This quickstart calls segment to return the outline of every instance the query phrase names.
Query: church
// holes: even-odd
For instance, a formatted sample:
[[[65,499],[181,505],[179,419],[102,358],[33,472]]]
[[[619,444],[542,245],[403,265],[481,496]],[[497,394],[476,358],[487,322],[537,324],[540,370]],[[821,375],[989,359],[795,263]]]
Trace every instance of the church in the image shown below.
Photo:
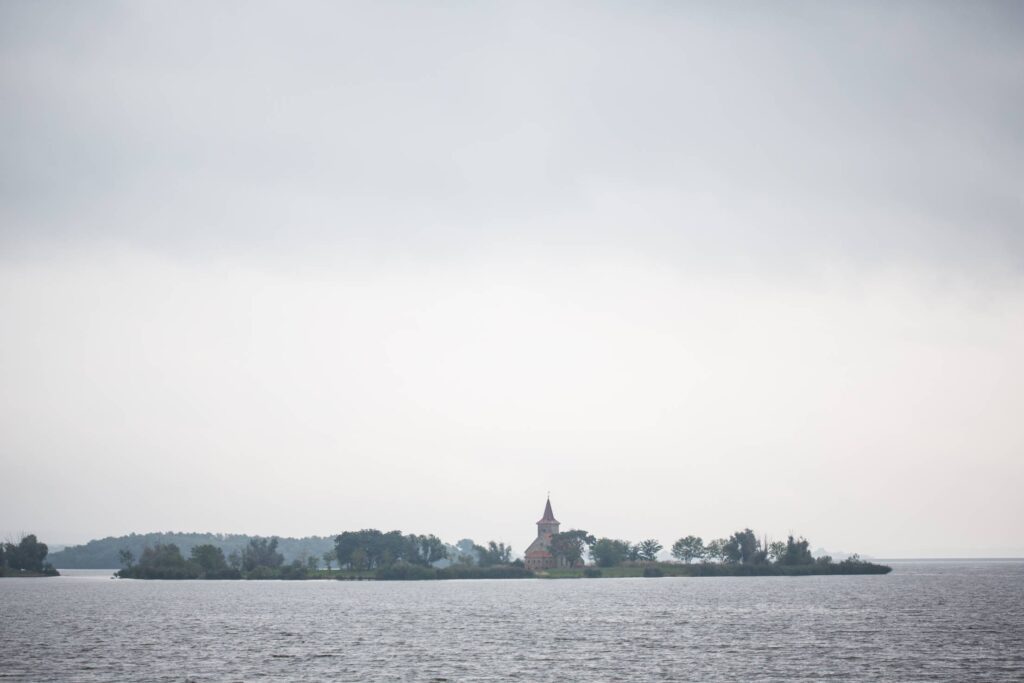
[[[533,571],[568,567],[569,565],[564,558],[556,558],[550,551],[550,542],[552,535],[559,533],[560,523],[553,515],[550,499],[548,497],[543,516],[537,523],[537,538],[529,545],[524,554],[524,562],[526,568]]]

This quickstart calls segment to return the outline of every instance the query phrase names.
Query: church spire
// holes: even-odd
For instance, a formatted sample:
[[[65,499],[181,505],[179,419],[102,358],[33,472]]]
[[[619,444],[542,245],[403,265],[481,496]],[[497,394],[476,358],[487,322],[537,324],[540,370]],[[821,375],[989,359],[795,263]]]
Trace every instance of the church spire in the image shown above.
[[[557,521],[554,517],[550,501],[550,497],[548,497],[545,508],[543,516],[541,520],[537,524],[549,522],[557,523]]]

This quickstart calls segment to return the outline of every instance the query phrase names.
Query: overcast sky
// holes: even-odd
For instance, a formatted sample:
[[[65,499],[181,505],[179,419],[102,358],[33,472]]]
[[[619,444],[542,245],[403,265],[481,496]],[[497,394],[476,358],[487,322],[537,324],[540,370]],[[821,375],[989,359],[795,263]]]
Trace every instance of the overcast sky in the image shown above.
[[[629,539],[723,536],[745,525],[776,539],[792,531],[825,548],[888,556],[1024,556],[1024,11],[1019,3],[437,3],[61,3],[2,1],[0,20],[0,535],[34,532],[52,544],[158,529],[308,535],[368,527],[505,541],[521,552],[532,539],[548,490],[563,526]]]

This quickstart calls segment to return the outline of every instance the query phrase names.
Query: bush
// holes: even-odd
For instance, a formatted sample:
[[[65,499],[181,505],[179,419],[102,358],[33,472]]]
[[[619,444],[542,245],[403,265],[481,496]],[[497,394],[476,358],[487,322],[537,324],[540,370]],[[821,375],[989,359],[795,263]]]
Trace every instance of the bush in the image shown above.
[[[374,576],[379,580],[431,580],[439,578],[437,569],[418,565],[404,564],[396,564],[389,567],[384,567],[377,570]]]
[[[378,569],[375,573],[375,578],[379,580],[429,580],[530,578],[534,577],[534,573],[524,568],[511,565],[494,565],[486,567],[479,567],[454,565],[440,569],[407,564],[396,564],[391,566]]]
[[[648,566],[643,569],[643,577],[654,578],[659,578],[664,576],[664,573],[662,569],[656,566]]]
[[[501,579],[534,578],[534,574],[531,570],[513,565],[496,565],[488,567],[468,567],[452,566],[438,570],[438,579]]]
[[[256,568],[243,574],[245,579],[254,580],[272,580],[281,578],[279,570],[266,566],[257,566]]]
[[[598,578],[602,577],[602,570],[598,568],[594,567],[586,567],[583,571],[583,576],[587,578]]]
[[[279,578],[283,580],[302,580],[307,578],[308,572],[307,567],[297,560],[290,565],[283,566],[278,570]]]
[[[205,573],[202,578],[208,580],[238,580],[242,578],[241,572],[238,569],[226,568],[217,571]]]

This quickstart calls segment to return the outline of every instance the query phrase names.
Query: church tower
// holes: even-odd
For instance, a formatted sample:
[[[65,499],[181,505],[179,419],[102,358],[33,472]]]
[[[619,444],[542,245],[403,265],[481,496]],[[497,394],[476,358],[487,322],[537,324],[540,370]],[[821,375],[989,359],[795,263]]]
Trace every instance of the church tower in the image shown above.
[[[555,519],[551,505],[550,498],[548,498],[546,504],[543,516],[537,523],[538,529],[538,537],[545,537],[550,539],[550,536],[559,532],[560,522]]]
[[[529,545],[524,554],[524,563],[527,568],[533,570],[543,570],[558,567],[560,562],[550,553],[550,542],[552,535],[559,533],[560,522],[554,517],[549,496],[546,503],[543,516],[537,523],[537,538]]]

